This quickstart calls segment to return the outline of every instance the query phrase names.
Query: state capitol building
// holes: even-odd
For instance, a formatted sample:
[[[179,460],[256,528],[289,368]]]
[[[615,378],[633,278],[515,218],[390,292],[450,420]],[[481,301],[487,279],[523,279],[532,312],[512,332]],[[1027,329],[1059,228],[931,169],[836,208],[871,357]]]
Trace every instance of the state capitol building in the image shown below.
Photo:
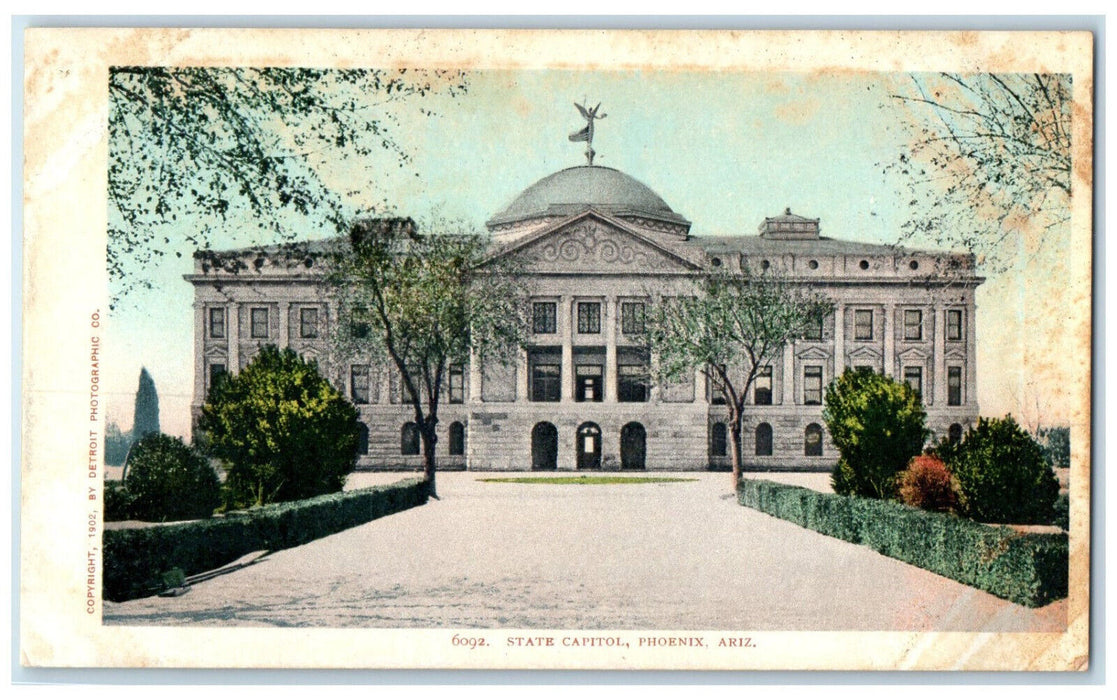
[[[691,236],[691,223],[645,184],[613,168],[587,165],[563,169],[529,186],[486,223],[498,253],[525,261],[531,297],[529,342],[512,365],[451,366],[440,409],[438,467],[478,470],[619,469],[698,470],[729,468],[727,410],[700,370],[683,382],[660,386],[648,381],[652,359],[639,342],[646,306],[655,296],[684,293],[703,272],[772,269],[823,294],[834,302],[834,312],[803,338],[788,344],[758,378],[748,399],[742,435],[742,464],[745,469],[831,469],[838,457],[821,418],[825,386],[847,367],[870,367],[908,383],[920,393],[934,437],[957,437],[977,418],[974,292],[980,282],[971,255],[905,249],[820,236],[820,220],[786,211],[761,221],[756,235]],[[334,365],[330,362],[329,325],[334,319],[311,259],[296,267],[269,260],[267,248],[244,251],[248,272],[234,274],[215,269],[197,254],[194,272],[184,277],[194,285],[194,416],[198,414],[215,376],[243,368],[261,345],[289,346],[317,362],[325,375],[358,407],[363,425],[358,469],[421,468],[420,440],[394,368],[369,364]]]

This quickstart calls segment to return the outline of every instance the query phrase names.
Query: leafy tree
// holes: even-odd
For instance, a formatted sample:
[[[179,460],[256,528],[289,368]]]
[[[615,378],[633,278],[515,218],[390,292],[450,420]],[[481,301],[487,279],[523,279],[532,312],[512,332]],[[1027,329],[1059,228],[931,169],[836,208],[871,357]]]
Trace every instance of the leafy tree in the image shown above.
[[[107,465],[119,466],[123,465],[127,456],[132,443],[130,436],[122,432],[118,425],[111,421],[107,423],[105,430],[105,461]]]
[[[410,402],[423,448],[425,477],[431,496],[436,496],[435,477],[438,412],[451,365],[465,366],[469,361],[505,362],[522,341],[526,326],[523,294],[511,264],[491,255],[488,239],[476,234],[421,235],[411,219],[364,219],[352,225],[349,249],[336,255],[328,279],[337,303],[335,350],[341,358],[371,360],[398,372],[403,399]]]
[[[410,158],[396,136],[398,103],[438,93],[455,95],[467,89],[465,74],[455,71],[290,68],[239,68],[116,66],[109,70],[108,265],[116,305],[129,291],[153,287],[149,270],[159,258],[193,249],[228,248],[228,236],[253,226],[259,242],[291,241],[315,230],[336,234],[345,232],[352,206],[372,206],[375,202],[346,203],[346,195],[327,185],[340,163],[361,163],[377,152],[385,152],[403,168]],[[429,109],[416,108],[413,120],[432,116]]]
[[[129,462],[129,469],[124,484],[128,494],[128,508],[132,518],[149,521],[183,520],[210,517],[220,502],[220,487],[217,475],[207,459],[195,449],[185,444],[180,438],[154,432],[136,441]]]
[[[902,503],[927,510],[953,512],[957,506],[957,483],[944,462],[935,456],[921,455],[913,458],[906,470],[899,475],[898,496]]]
[[[1059,489],[1057,480],[1039,444],[1009,416],[1002,419],[979,418],[977,427],[967,431],[949,467],[957,479],[961,493],[963,511],[967,516],[983,522],[1014,523],[1045,523],[1050,521]]]
[[[202,408],[198,429],[204,431],[207,450],[226,464],[226,499],[229,506],[261,505],[272,502],[302,499],[343,489],[346,476],[356,465],[359,426],[357,410],[321,376],[315,362],[302,359],[294,350],[265,345],[241,372],[215,384]]]
[[[1072,110],[1072,76],[1065,74],[941,74],[912,74],[909,90],[891,96],[908,108],[910,139],[884,171],[900,176],[912,212],[902,228],[905,237],[934,240],[938,245],[961,246],[980,255],[992,267],[1006,266],[998,251],[1017,249],[1001,244],[1034,233],[1040,241],[1069,222],[1072,175],[1071,142]]]
[[[837,493],[884,499],[896,498],[897,493],[897,476],[904,471],[912,457],[919,455],[929,432],[925,428],[926,414],[919,396],[910,386],[867,368],[847,370],[828,387],[825,393],[823,416],[832,440],[839,451],[840,458],[832,476],[832,486]]]
[[[746,398],[757,376],[795,338],[803,336],[832,309],[831,303],[808,289],[791,283],[774,273],[713,273],[703,278],[697,295],[665,298],[653,305],[648,315],[646,337],[652,354],[656,359],[656,372],[660,381],[677,381],[700,369],[724,399],[728,410],[734,484],[739,479],[741,471],[741,434]]]
[[[151,376],[145,368],[141,368],[135,400],[132,434],[132,440],[137,441],[146,435],[160,432],[158,396],[155,385]]]
[[[1042,428],[1036,431],[1036,438],[1043,449],[1045,456],[1053,467],[1068,467],[1070,463],[1070,429],[1067,425],[1048,428]]]

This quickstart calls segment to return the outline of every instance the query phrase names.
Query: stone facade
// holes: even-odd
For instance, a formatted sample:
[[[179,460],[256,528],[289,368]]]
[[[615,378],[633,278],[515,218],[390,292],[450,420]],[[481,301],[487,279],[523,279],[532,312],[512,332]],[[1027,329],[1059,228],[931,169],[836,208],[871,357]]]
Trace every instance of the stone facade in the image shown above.
[[[936,439],[965,428],[977,419],[974,292],[979,283],[971,256],[844,241],[821,236],[819,221],[787,213],[763,221],[757,236],[700,237],[689,234],[690,224],[641,183],[611,168],[586,166],[564,170],[534,184],[489,222],[497,253],[527,261],[532,299],[532,334],[515,364],[480,367],[476,362],[454,369],[440,411],[439,466],[485,470],[646,468],[664,470],[728,468],[724,407],[716,403],[702,373],[672,386],[647,385],[651,359],[637,342],[644,304],[663,296],[685,294],[706,270],[776,270],[832,298],[836,308],[815,337],[788,344],[749,398],[741,451],[747,469],[831,469],[837,456],[821,417],[822,389],[845,367],[868,366],[919,386]],[[188,280],[195,286],[195,410],[199,409],[215,373],[243,367],[260,345],[290,346],[315,359],[358,406],[368,431],[368,448],[358,462],[363,469],[419,468],[418,440],[406,428],[412,411],[402,398],[397,374],[388,367],[331,364],[329,345],[331,309],[311,256],[296,262],[267,250],[232,252],[245,261],[242,271],[230,274],[200,255]]]

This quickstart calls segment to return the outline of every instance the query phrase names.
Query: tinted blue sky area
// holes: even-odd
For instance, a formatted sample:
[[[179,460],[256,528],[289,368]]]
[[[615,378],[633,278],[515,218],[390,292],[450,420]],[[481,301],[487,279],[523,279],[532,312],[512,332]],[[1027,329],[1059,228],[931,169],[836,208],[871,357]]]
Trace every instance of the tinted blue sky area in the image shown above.
[[[617,168],[649,185],[676,211],[693,221],[693,235],[754,235],[761,221],[789,207],[796,213],[821,219],[822,236],[892,244],[906,215],[906,199],[881,171],[906,139],[899,104],[888,96],[906,85],[907,76],[851,73],[803,74],[697,72],[581,72],[548,70],[470,73],[468,92],[455,98],[442,95],[375,107],[397,120],[393,135],[413,160],[402,169],[390,153],[363,161],[333,157],[320,167],[323,176],[355,212],[389,206],[403,216],[460,220],[477,229],[529,185],[554,171],[584,163],[583,146],[566,138],[585,125],[572,103],[601,104],[606,117],[595,125],[596,164]],[[131,425],[132,400],[141,364],[151,371],[160,394],[164,432],[187,433],[193,369],[192,287],[181,278],[191,270],[190,249],[178,243],[182,258],[166,255],[157,273],[159,289],[127,298],[112,318],[113,370],[106,378],[111,394],[109,417],[126,429]],[[987,359],[1013,353],[1019,346],[1021,279],[1004,276],[986,283],[978,297],[979,397],[983,414],[1018,412],[1017,403],[1030,401],[1018,365]],[[249,227],[234,218],[226,223],[230,247],[256,242],[244,237]],[[434,118],[420,117],[419,108],[435,111]]]

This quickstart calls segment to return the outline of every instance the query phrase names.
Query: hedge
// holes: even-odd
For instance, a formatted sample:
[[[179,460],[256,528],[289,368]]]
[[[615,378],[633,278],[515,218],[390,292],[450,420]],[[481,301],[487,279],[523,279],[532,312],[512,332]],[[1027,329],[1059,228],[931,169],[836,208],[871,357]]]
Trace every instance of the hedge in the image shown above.
[[[224,517],[190,522],[130,529],[106,530],[103,535],[104,599],[117,602],[153,594],[162,589],[162,574],[178,567],[188,576],[217,568],[253,551],[275,551],[300,545],[382,517],[427,503],[428,495],[426,483],[421,479],[407,479],[393,484],[346,492],[333,493],[304,500],[280,503],[228,514]]]
[[[1020,533],[1007,526],[992,526],[946,514],[925,511],[894,502],[817,492],[809,489],[760,480],[742,479],[738,486],[738,503],[832,537],[867,546],[878,552],[1026,606],[1038,607],[1068,595],[1068,542],[1066,533],[1050,534]]]

